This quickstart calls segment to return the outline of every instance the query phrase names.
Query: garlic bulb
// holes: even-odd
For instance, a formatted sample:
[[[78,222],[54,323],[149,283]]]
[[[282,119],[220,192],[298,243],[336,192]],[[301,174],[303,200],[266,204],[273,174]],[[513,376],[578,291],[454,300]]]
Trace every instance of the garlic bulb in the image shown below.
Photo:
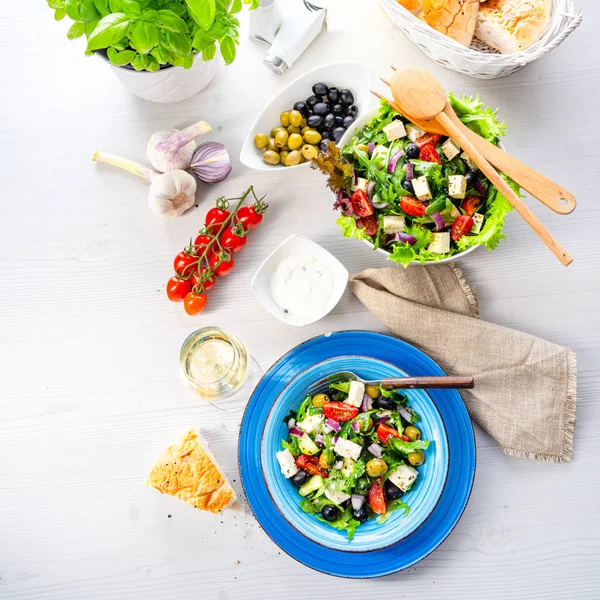
[[[102,162],[120,168],[140,177],[150,184],[150,188],[148,196],[148,204],[150,208],[157,216],[166,218],[178,216],[195,204],[196,181],[192,175],[182,170],[174,170],[168,173],[160,173],[133,161],[97,150],[92,159],[93,161]]]
[[[159,131],[150,137],[147,147],[147,155],[153,167],[160,172],[166,172],[177,169],[187,169],[190,165],[193,153],[196,147],[195,138],[212,130],[209,124],[204,121],[200,121],[180,131],[176,129]]]

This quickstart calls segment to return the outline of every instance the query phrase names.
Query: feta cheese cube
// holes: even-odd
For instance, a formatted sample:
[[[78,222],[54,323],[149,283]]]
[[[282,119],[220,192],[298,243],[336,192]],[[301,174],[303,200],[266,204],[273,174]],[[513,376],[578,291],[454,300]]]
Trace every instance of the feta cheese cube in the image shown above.
[[[405,218],[402,216],[395,216],[383,216],[383,228],[386,233],[390,234],[403,232],[405,227]]]
[[[444,154],[448,160],[452,160],[459,155],[460,151],[460,147],[452,138],[448,138],[442,145],[441,148]]]
[[[405,128],[406,129],[406,133],[409,139],[414,143],[419,137],[423,136],[426,132],[421,129],[412,123],[408,123]]]
[[[335,489],[331,485],[326,485],[324,489],[324,495],[331,501],[338,505],[344,502],[349,499],[350,499],[350,495],[343,492]]]
[[[320,426],[324,419],[324,414],[318,414],[316,415],[308,416],[301,422],[297,423],[297,427],[301,429],[307,433],[314,433]]]
[[[471,234],[478,234],[481,230],[483,223],[484,219],[484,215],[483,215],[479,213],[475,213],[472,217],[474,222],[473,229],[472,227]]]
[[[467,183],[466,178],[462,175],[450,175],[449,178],[449,193],[450,197],[457,199],[464,199],[467,187]]]
[[[334,446],[334,451],[339,455],[345,458],[350,458],[357,461],[359,457],[362,450],[362,446],[358,444],[345,439],[340,437],[337,441]]]
[[[342,463],[342,467],[341,468],[342,474],[346,477],[350,477],[352,474],[354,469],[355,461],[350,458],[345,458]]]
[[[416,196],[419,200],[430,200],[432,197],[428,182],[426,176],[422,176],[412,180],[413,188],[414,192]]]
[[[299,470],[295,463],[294,457],[293,456],[289,449],[285,449],[276,453],[276,457],[280,465],[282,474],[287,478],[293,477]]]
[[[395,485],[405,492],[409,489],[416,479],[418,475],[418,471],[410,466],[402,464],[389,475],[388,479]]]
[[[438,233],[432,233],[432,240],[428,246],[428,250],[433,253],[444,254],[450,251],[450,236],[449,232],[442,232]]]
[[[461,159],[467,164],[470,169],[477,170],[477,166],[466,153],[467,152],[463,152],[460,156]]]
[[[366,191],[366,188],[369,182],[369,180],[362,178],[358,177],[360,178],[357,178],[357,182],[351,186],[351,191],[355,191],[359,189]]]
[[[348,397],[345,402],[357,408],[361,406],[362,402],[365,392],[365,387],[363,383],[358,381],[351,381],[349,390]]]
[[[393,141],[401,138],[406,136],[406,130],[404,124],[400,119],[393,121],[383,128],[383,132],[384,132],[388,141]]]
[[[451,225],[462,213],[458,209],[457,207],[453,205],[449,213],[448,210],[441,211],[441,215],[447,225]]]
[[[374,150],[371,159],[374,161],[378,168],[380,168],[384,166],[387,167],[387,158],[389,150],[388,146],[382,145],[377,145]]]

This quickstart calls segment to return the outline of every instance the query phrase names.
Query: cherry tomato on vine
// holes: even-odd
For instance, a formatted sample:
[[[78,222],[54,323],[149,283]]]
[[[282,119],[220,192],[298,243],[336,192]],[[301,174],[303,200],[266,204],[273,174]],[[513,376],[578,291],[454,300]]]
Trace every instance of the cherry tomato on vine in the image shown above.
[[[216,207],[209,210],[205,218],[205,224],[208,231],[214,235],[218,234],[220,230],[222,225],[227,219],[230,215],[230,211]]]
[[[184,300],[184,308],[187,314],[192,315],[200,314],[206,305],[206,294],[197,294],[193,292],[189,292],[186,296]]]
[[[174,262],[174,269],[177,274],[182,276],[187,277],[191,274],[193,270],[192,266],[199,261],[197,257],[182,251],[175,257]]]
[[[191,279],[191,283],[192,287],[196,285],[200,285],[202,283],[206,292],[213,287],[215,283],[215,277],[212,273],[209,278],[202,281],[208,269],[204,267],[202,267],[199,274],[197,271],[193,273]]]
[[[424,216],[427,208],[426,204],[410,196],[403,196],[400,201],[400,205],[402,210],[408,215],[418,217]]]
[[[221,245],[225,248],[229,250],[233,253],[238,252],[242,250],[247,241],[246,237],[237,235],[234,227],[228,227],[221,235]]]
[[[358,415],[358,408],[355,407],[344,402],[328,402],[323,405],[323,412],[326,418],[333,419],[339,423],[348,421],[354,418]]]
[[[255,206],[243,206],[237,211],[236,216],[238,221],[246,231],[254,230],[261,222],[263,218],[262,213],[258,212]]]
[[[226,276],[232,271],[234,266],[234,262],[233,257],[229,256],[224,258],[220,264],[218,264],[221,259],[221,254],[215,254],[211,256],[209,263],[210,265],[216,275],[221,277]]]
[[[354,213],[359,217],[366,217],[374,214],[374,210],[364,190],[358,189],[352,194],[351,201]]]
[[[214,237],[205,234],[201,234],[196,237],[194,244],[194,249],[197,256],[201,256],[208,247],[206,258],[208,258],[213,251],[215,243]]]
[[[419,160],[427,162],[433,162],[441,165],[442,163],[441,159],[438,153],[433,144],[426,144],[420,149]]]
[[[454,241],[458,241],[462,237],[469,234],[473,228],[474,222],[471,216],[467,215],[460,215],[454,222],[451,229],[451,236]]]
[[[183,279],[177,276],[173,276],[168,281],[166,287],[166,292],[169,299],[174,302],[181,302],[191,290],[191,284],[189,280]]]

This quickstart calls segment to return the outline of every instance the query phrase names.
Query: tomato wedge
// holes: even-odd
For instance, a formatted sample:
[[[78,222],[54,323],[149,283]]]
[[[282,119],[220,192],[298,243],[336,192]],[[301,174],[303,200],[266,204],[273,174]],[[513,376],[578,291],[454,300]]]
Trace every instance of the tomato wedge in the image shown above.
[[[411,196],[403,196],[400,201],[401,208],[407,215],[411,216],[420,217],[425,215],[426,210],[427,206],[424,202],[420,201],[415,198]]]
[[[326,417],[334,420],[340,423],[348,421],[356,417],[359,411],[358,408],[343,402],[328,402],[323,405],[323,412]]]
[[[473,227],[474,222],[471,216],[467,215],[460,215],[454,222],[452,226],[451,232],[451,236],[454,241],[458,241],[462,237],[469,234]]]
[[[351,201],[354,213],[359,217],[366,217],[374,214],[374,210],[364,190],[358,189],[352,194]]]
[[[461,207],[469,216],[473,216],[476,212],[479,207],[482,203],[482,199],[477,196],[471,196],[464,199],[461,205]]]
[[[376,236],[378,229],[378,221],[376,217],[372,215],[357,219],[357,228],[364,229],[366,234],[370,236]]]
[[[391,437],[397,438],[401,436],[398,431],[389,425],[385,423],[381,423],[377,429],[377,436],[382,443],[382,444],[386,444]]]
[[[319,475],[326,479],[327,476],[327,471],[320,466],[318,460],[319,460],[316,456],[300,455],[295,461],[297,466],[301,469],[313,475]]]
[[[423,161],[429,162],[433,162],[441,165],[442,163],[441,159],[438,153],[433,144],[425,144],[420,150],[419,159]]]
[[[439,134],[427,133],[421,136],[415,141],[415,145],[420,148],[428,144],[432,144],[434,147],[438,143],[441,137]]]
[[[375,480],[371,486],[369,493],[369,503],[371,508],[375,513],[380,514],[386,514],[387,506],[383,489],[382,480],[381,476]]]

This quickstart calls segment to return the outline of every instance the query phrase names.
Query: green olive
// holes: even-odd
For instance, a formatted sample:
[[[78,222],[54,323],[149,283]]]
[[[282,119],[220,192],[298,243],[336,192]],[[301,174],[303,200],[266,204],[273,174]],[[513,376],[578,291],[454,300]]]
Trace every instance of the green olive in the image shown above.
[[[300,112],[296,110],[292,110],[289,114],[290,124],[294,126],[300,126],[302,122],[303,117],[301,113]]]
[[[318,151],[316,147],[312,145],[308,144],[305,144],[302,148],[302,155],[305,159],[310,160],[314,158],[318,155]]]
[[[280,114],[280,122],[283,127],[286,127],[290,125],[289,111],[285,111]]]
[[[277,133],[280,131],[287,131],[285,130],[287,129],[282,126],[277,126],[271,130],[270,135],[271,137],[275,138]]]
[[[303,154],[300,151],[300,159],[299,163],[301,164],[307,162],[307,161]]]
[[[368,431],[373,427],[373,421],[371,417],[369,417],[365,423],[365,419],[361,419],[359,422],[358,420],[359,425],[359,429],[363,432]]]
[[[312,405],[315,407],[323,407],[324,404],[330,401],[330,399],[327,394],[321,393],[316,395],[315,395],[312,400]]]
[[[303,117],[301,123],[300,127],[305,127],[307,125],[307,121],[305,117]]]
[[[330,466],[327,459],[327,455],[324,453],[322,453],[319,459],[319,464],[322,468],[327,469],[329,469],[331,465]]]
[[[268,150],[264,152],[263,157],[264,162],[274,165],[279,163],[280,161],[280,156],[277,152],[270,150]]]
[[[411,425],[407,427],[406,427],[404,431],[404,433],[410,440],[411,441],[416,441],[420,439],[421,437],[421,433],[419,429],[416,427]]]
[[[294,166],[299,164],[302,156],[300,152],[296,150],[290,152],[286,158],[286,163],[285,161],[286,166]]]
[[[277,151],[277,146],[276,146],[274,137],[270,137],[268,141],[268,145],[266,149],[272,151]]]
[[[292,150],[296,150],[300,148],[303,144],[303,140],[302,136],[298,133],[293,133],[289,136],[288,145],[291,151]]]
[[[365,391],[368,396],[373,399],[377,399],[380,395],[380,391],[379,386],[373,385],[369,386],[366,386]]]
[[[294,133],[299,134],[301,130],[300,127],[290,125],[287,129],[288,134],[290,134],[290,135]]]
[[[280,159],[281,163],[285,165],[286,159],[289,153],[289,149],[286,147],[285,149],[281,149],[279,152]]]
[[[255,135],[254,142],[255,146],[259,149],[263,149],[267,147],[269,142],[269,137],[264,133],[258,133]]]
[[[303,126],[300,132],[303,137],[306,132],[306,131],[311,130],[311,128],[307,126]]]
[[[312,130],[308,130],[304,135],[304,141],[310,144],[318,144],[322,139],[322,138],[321,134],[316,131]]]
[[[371,460],[367,462],[366,467],[367,474],[372,477],[377,477],[381,475],[387,471],[387,466],[386,462],[382,459],[376,459]]]
[[[419,466],[423,464],[424,460],[424,455],[422,451],[420,450],[416,450],[408,454],[408,460],[412,466]]]
[[[288,141],[289,136],[287,132],[288,131],[283,130],[282,131],[278,131],[275,137],[275,143],[278,148],[282,148],[286,146]]]

